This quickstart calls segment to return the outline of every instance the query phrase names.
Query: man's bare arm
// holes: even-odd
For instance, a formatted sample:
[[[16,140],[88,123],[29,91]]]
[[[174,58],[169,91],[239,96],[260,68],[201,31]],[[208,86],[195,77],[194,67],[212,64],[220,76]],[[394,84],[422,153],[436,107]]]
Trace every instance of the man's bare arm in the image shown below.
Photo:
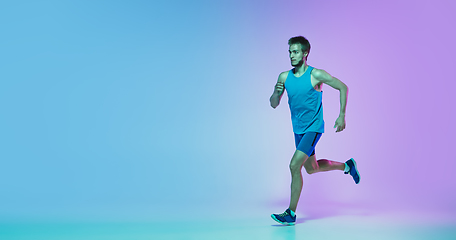
[[[287,72],[282,72],[279,76],[272,95],[270,98],[270,105],[275,109],[280,103],[280,101],[284,92],[284,84],[287,76]]]
[[[340,94],[340,113],[338,118],[336,121],[334,128],[337,128],[335,132],[339,132],[345,129],[346,124],[345,123],[345,116],[347,100],[348,92],[348,86],[338,79],[334,77],[333,77],[325,71],[320,69],[315,69],[312,73],[312,74],[317,81],[324,83],[334,88],[335,89],[339,90]]]

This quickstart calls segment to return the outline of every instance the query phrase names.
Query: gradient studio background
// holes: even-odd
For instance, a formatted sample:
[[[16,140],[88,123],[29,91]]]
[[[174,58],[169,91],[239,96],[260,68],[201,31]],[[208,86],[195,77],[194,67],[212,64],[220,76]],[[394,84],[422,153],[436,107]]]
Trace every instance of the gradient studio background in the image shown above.
[[[295,148],[286,96],[276,110],[271,109],[268,101],[279,73],[290,69],[287,39],[297,35],[305,35],[312,44],[308,64],[326,70],[346,83],[350,88],[345,131],[336,135],[332,127],[339,111],[338,92],[327,86],[323,87],[326,130],[317,148],[317,157],[343,161],[353,157],[358,161],[363,180],[357,187],[348,176],[335,172],[304,176],[304,187],[298,212],[305,214],[328,203],[334,215],[338,208],[382,210],[402,209],[456,213],[454,170],[456,163],[453,151],[456,116],[454,92],[456,81],[454,73],[456,2],[449,1],[333,1],[320,1],[1,1],[0,6],[0,80],[0,216],[3,220],[61,218],[150,217],[159,212],[177,213],[216,209],[218,214],[264,207],[266,215],[284,210],[288,205],[290,180],[288,164]]]

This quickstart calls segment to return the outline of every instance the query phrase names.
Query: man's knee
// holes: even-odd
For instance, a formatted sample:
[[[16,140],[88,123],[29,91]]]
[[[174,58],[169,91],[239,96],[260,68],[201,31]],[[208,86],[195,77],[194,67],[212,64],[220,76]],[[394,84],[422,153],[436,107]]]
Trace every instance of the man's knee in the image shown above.
[[[304,163],[308,158],[308,156],[304,153],[302,151],[296,150],[293,156],[289,166],[290,170],[292,175],[297,174],[297,175],[301,174],[301,170]]]
[[[300,173],[302,168],[302,164],[298,164],[291,162],[289,166],[290,170],[290,171],[292,174],[296,174]]]
[[[318,165],[314,166],[313,164],[304,164],[305,169],[308,174],[318,173],[317,172],[319,171],[319,167]]]
[[[313,169],[306,168],[306,172],[310,175],[311,174],[317,173],[319,171],[317,169],[311,168]]]

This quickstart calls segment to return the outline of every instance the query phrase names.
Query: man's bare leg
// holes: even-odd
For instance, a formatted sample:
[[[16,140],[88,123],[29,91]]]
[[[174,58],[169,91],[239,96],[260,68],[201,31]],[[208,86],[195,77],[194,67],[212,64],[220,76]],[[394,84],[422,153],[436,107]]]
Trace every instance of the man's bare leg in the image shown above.
[[[330,160],[324,159],[319,159],[317,162],[315,154],[311,156],[304,162],[304,166],[308,174],[311,174],[319,172],[337,170],[341,170],[341,171],[345,170],[345,163]]]
[[[297,207],[301,192],[302,192],[303,182],[301,170],[303,165],[305,168],[307,173],[310,174],[327,171],[338,170],[345,171],[345,163],[324,159],[319,159],[317,162],[315,154],[309,157],[306,154],[299,150],[296,150],[294,154],[290,163],[290,169],[292,177],[291,188],[291,195],[289,209],[295,212]]]
[[[290,163],[290,169],[292,178],[291,185],[291,193],[289,209],[293,211],[294,212],[296,211],[297,205],[299,200],[303,185],[303,182],[301,170],[304,163],[309,158],[306,154],[299,150],[296,150],[294,154]]]

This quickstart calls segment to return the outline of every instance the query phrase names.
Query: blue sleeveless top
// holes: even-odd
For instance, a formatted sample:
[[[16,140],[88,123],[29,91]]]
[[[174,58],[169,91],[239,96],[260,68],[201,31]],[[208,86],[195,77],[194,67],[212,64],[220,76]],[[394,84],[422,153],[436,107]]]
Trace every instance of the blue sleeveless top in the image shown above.
[[[294,76],[293,69],[289,71],[288,77],[285,82],[285,88],[287,92],[293,129],[293,132],[297,134],[302,134],[308,132],[313,132],[324,133],[323,107],[322,104],[322,92],[316,91],[311,83],[311,72],[314,67],[308,66],[307,70],[302,76],[298,78]]]

